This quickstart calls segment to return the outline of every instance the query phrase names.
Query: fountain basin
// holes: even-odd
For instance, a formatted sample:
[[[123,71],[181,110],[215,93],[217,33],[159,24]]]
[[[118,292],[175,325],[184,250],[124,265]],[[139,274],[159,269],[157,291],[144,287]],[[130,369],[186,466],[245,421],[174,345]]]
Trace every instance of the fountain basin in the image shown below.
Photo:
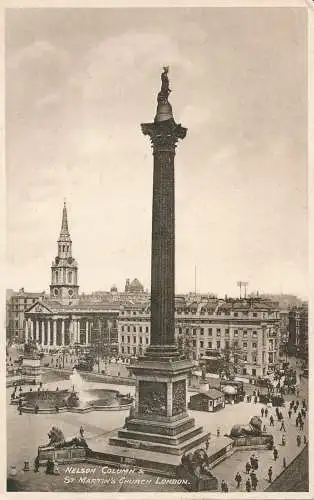
[[[20,399],[22,400],[21,407],[23,413],[51,413],[68,412],[83,413],[93,411],[118,411],[128,409],[133,402],[133,397],[126,395],[122,395],[119,391],[115,390],[100,388],[93,388],[84,394],[84,400],[80,401],[79,393],[75,391],[69,391],[68,389],[56,391],[49,390],[45,391],[40,391],[24,392],[17,398],[11,401],[12,404],[18,404]]]

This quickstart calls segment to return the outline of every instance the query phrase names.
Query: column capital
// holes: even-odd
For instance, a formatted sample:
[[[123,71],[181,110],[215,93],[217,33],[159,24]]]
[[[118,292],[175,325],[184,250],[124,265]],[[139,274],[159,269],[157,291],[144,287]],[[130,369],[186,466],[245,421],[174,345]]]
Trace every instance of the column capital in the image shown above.
[[[147,123],[141,124],[141,130],[144,135],[149,135],[153,148],[154,154],[158,152],[165,151],[169,152],[174,154],[176,145],[179,139],[184,139],[188,130],[180,125],[182,124],[176,124],[173,118],[170,119],[165,121],[159,122]]]

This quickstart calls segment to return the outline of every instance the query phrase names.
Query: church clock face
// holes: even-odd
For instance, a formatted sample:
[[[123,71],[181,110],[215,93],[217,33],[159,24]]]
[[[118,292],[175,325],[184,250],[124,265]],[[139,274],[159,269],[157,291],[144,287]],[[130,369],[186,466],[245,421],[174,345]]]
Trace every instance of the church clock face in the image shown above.
[[[71,296],[73,295],[73,290],[71,289],[68,290],[68,295]]]
[[[59,292],[58,288],[54,288],[53,292],[54,294],[54,296],[58,296]]]
[[[69,264],[72,264],[73,260],[72,256],[71,258],[70,256],[67,260]]]

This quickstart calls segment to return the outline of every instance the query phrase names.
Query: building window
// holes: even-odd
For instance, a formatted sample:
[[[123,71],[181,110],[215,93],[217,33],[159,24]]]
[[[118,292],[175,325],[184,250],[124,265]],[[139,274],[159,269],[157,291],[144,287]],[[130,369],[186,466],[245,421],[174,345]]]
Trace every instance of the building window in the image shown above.
[[[226,349],[229,349],[229,342],[230,341],[226,340],[225,345]]]
[[[221,333],[221,329],[219,328],[218,327],[216,331],[217,337],[220,337]]]
[[[142,326],[139,327],[139,332],[142,333]]]
[[[255,342],[252,343],[252,348],[255,349],[257,349],[257,343]]]
[[[136,343],[136,336],[133,336],[133,343]]]
[[[247,331],[243,331],[243,338],[247,338],[248,334],[247,335]]]
[[[133,347],[133,354],[136,354],[136,347]]]
[[[202,341],[200,341],[200,348],[203,348],[204,346],[204,342]]]
[[[189,334],[189,328],[186,328],[186,334]]]
[[[127,349],[127,353],[130,354],[130,347],[128,345]]]
[[[193,335],[196,335],[196,330],[197,329],[193,328]]]
[[[72,272],[69,272],[68,275],[68,282],[71,283],[72,283]]]
[[[204,328],[200,328],[200,334],[203,335],[204,335]]]
[[[196,347],[196,340],[193,340],[193,347]]]
[[[124,352],[124,347],[122,345],[121,349],[122,355]]]
[[[242,372],[243,370],[243,375],[246,375],[247,374],[247,370],[248,369],[244,368],[243,368]]]
[[[150,343],[149,342],[148,338],[146,338],[146,344]]]
[[[252,375],[255,376],[256,376],[256,370],[254,367],[252,370]]]
[[[208,335],[211,336],[212,336],[212,328],[208,328]]]
[[[124,336],[121,337],[122,343],[124,343]]]
[[[219,341],[217,341],[217,349],[219,349],[221,344],[221,342]]]
[[[243,348],[246,349],[247,349],[247,342],[243,342]]]
[[[236,312],[234,312],[234,316],[237,317],[238,317],[238,313]]]
[[[243,361],[247,361],[247,355],[243,355]]]
[[[234,330],[234,337],[238,337],[238,330]]]
[[[141,336],[139,339],[140,344],[144,343],[143,342],[143,338]]]
[[[136,326],[133,326],[133,332],[136,332]]]
[[[130,336],[128,336],[127,339],[127,343],[130,343]]]
[[[127,329],[128,332],[130,332],[130,326],[128,326]]]
[[[124,332],[124,326],[122,326],[121,329],[122,332]]]
[[[146,332],[147,334],[149,332],[149,328],[147,326],[145,330]]]
[[[229,333],[229,328],[226,328],[225,331],[225,333],[228,337]]]
[[[256,363],[257,361],[257,356],[255,355],[252,356],[253,363]]]
[[[253,317],[257,317],[257,313],[255,312],[253,312]]]
[[[257,331],[253,331],[252,335],[253,337],[257,337]]]

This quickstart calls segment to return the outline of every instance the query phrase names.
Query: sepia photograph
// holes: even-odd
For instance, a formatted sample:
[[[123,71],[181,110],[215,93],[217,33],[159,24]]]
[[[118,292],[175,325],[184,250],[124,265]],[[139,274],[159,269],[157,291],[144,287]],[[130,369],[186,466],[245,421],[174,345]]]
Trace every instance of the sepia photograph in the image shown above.
[[[308,149],[309,7],[303,6],[191,7],[5,8],[5,44],[6,310],[5,318],[6,416],[6,492],[47,492],[121,494],[173,493],[174,497],[236,493],[241,497],[253,492],[267,498],[268,493],[309,494],[309,266]]]

